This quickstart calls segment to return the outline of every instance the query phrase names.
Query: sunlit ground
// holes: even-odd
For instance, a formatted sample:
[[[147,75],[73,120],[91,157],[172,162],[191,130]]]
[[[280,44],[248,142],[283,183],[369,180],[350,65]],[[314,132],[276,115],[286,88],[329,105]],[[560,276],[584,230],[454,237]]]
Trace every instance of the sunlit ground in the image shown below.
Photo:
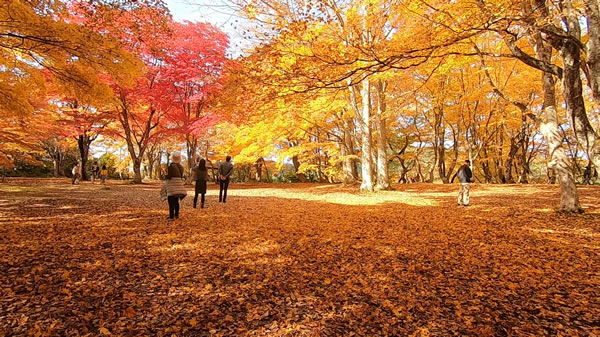
[[[473,185],[471,207],[456,207],[456,185],[395,185],[393,191],[360,194],[355,187],[308,184],[232,184],[226,204],[218,203],[218,186],[210,184],[206,209],[192,209],[193,186],[183,201],[180,220],[167,222],[167,204],[159,200],[159,184],[133,185],[111,180],[107,186],[87,184],[72,186],[69,180],[14,180],[0,186],[0,336],[24,335],[207,336],[517,336],[600,336],[600,189],[592,186],[579,188],[586,214],[573,216],[556,213],[558,186]]]

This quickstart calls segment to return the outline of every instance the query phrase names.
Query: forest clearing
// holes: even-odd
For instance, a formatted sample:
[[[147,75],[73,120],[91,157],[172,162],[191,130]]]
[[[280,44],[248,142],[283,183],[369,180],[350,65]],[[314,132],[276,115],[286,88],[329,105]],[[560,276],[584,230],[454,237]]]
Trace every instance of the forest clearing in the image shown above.
[[[234,184],[227,204],[217,202],[218,187],[209,185],[205,209],[192,209],[193,190],[183,201],[180,219],[168,222],[166,209],[159,199],[159,184],[131,185],[112,181],[106,186],[89,184],[73,185],[66,179],[13,179],[0,186],[0,335],[139,336],[477,336],[600,336],[600,208],[597,203],[600,189],[592,186],[579,188],[584,215],[567,215],[555,212],[558,196],[557,186],[473,185],[471,207],[456,207],[456,186],[428,184],[396,185],[394,191],[362,194],[350,186],[310,184]]]
[[[190,336],[410,336],[508,336],[600,337],[600,0],[1,0],[0,5],[0,336]]]

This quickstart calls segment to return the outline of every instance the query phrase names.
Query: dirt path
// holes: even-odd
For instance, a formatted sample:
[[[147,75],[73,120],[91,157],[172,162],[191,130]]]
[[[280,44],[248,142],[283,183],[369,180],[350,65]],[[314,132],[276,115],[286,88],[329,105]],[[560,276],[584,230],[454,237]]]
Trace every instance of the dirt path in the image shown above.
[[[591,186],[580,189],[586,214],[572,217],[553,212],[558,196],[555,186],[473,186],[473,206],[466,208],[455,206],[455,186],[421,184],[398,186],[396,191],[365,195],[348,188],[330,185],[233,185],[226,205],[218,203],[216,186],[210,185],[206,209],[191,209],[193,194],[184,200],[180,220],[167,222],[167,205],[158,199],[159,185],[130,185],[111,183],[108,188],[86,183],[74,187],[66,180],[16,180],[0,185],[0,335],[71,336],[87,335],[234,336],[600,336],[600,188]]]

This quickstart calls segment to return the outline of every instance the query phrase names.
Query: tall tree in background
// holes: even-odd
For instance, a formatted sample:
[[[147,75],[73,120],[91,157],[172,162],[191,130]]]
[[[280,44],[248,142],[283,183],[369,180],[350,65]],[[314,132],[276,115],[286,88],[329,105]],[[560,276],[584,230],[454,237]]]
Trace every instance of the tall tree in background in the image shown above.
[[[190,22],[180,23],[173,22],[172,27],[173,37],[166,46],[165,64],[161,71],[164,83],[168,87],[166,93],[173,102],[173,106],[168,113],[168,121],[175,126],[170,129],[185,139],[189,173],[197,158],[199,142],[202,135],[207,132],[208,128],[216,123],[218,119],[215,110],[211,110],[211,99],[218,94],[223,85],[223,73],[226,61],[225,55],[228,44],[228,36],[213,26],[206,23],[194,23]],[[192,179],[192,175],[188,174],[189,179]]]

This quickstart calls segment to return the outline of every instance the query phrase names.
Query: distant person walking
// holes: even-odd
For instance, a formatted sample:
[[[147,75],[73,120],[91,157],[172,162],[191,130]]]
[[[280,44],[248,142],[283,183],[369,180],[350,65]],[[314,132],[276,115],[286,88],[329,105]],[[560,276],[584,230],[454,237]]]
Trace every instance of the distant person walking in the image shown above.
[[[72,172],[72,184],[79,184],[79,183],[81,176],[81,168],[78,161],[78,163],[73,167]]]
[[[204,208],[205,204],[205,196],[207,189],[208,172],[207,172],[205,159],[201,159],[198,164],[194,169],[195,179],[195,195],[193,205],[194,209],[197,207],[198,195],[201,194],[201,208]]]
[[[591,160],[586,167],[584,171],[583,182],[584,185],[591,185],[592,183],[591,181],[592,177],[592,173]]]
[[[95,180],[100,178],[100,168],[97,161],[94,161],[94,163],[92,167],[92,175],[91,177],[92,183],[95,183]]]
[[[469,184],[471,181],[472,176],[472,172],[470,168],[470,161],[466,160],[465,162],[454,175],[452,178],[451,183],[453,183],[455,178],[458,177],[460,185],[459,189],[458,198],[458,205],[470,206],[469,192],[470,188]]]
[[[231,157],[227,155],[226,161],[220,164],[218,172],[219,176],[220,187],[219,196],[219,202],[226,202],[228,186],[230,181],[231,174],[233,173],[233,165],[231,162]]]
[[[180,164],[181,158],[179,152],[172,153],[172,161],[167,170],[166,182],[167,198],[169,206],[169,220],[176,219],[179,217],[180,203],[179,201],[187,195],[184,185],[183,178],[183,174],[184,170],[182,165]]]
[[[101,183],[104,184],[105,184],[106,180],[108,176],[108,171],[106,165],[103,165],[100,173]]]

